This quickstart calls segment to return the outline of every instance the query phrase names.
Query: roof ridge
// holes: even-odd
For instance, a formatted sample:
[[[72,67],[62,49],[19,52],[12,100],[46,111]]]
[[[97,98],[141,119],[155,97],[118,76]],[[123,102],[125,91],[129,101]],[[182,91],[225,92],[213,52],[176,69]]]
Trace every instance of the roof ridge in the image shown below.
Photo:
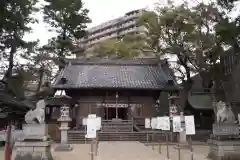
[[[70,65],[158,65],[162,60],[155,58],[143,58],[130,60],[118,59],[107,59],[93,58],[89,59],[85,58],[83,59],[66,59],[66,62]]]

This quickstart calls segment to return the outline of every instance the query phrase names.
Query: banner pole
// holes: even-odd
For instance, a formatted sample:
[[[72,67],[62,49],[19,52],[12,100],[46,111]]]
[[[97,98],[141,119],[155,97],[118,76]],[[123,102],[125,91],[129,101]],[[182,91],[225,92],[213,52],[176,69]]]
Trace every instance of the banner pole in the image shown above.
[[[190,146],[191,156],[191,160],[195,159],[194,158],[193,151],[192,140],[191,136],[189,136],[190,140]]]
[[[153,130],[152,135],[152,148],[154,151],[154,144],[155,140],[154,142],[155,138],[155,134]]]
[[[178,160],[181,160],[181,156],[180,147],[180,142],[178,142],[178,147],[177,145],[178,151]],[[180,133],[179,132],[179,134],[180,134]],[[180,135],[179,136],[180,138]]]
[[[159,152],[161,155],[161,137],[162,137],[160,132],[159,141]]]
[[[167,132],[166,138],[167,144],[166,142],[167,146],[167,158],[169,159],[170,158],[169,155],[169,143],[168,145],[169,142],[168,141],[169,137],[168,139],[168,134]]]
[[[94,148],[94,139],[92,137],[91,144],[91,154],[90,152],[91,156],[91,160],[94,160],[94,150],[93,152]]]

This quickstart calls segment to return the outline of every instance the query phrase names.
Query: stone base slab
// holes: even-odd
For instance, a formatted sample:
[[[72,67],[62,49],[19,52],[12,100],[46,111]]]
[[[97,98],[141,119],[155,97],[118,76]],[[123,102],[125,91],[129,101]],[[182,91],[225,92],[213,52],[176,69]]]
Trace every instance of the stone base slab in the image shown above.
[[[227,141],[211,140],[209,142],[210,148],[210,152],[208,156],[208,158],[211,158],[213,160],[240,160],[240,140]]]
[[[15,142],[15,146],[14,144],[15,150],[13,151],[12,160],[43,160],[41,159],[48,160],[53,160],[53,158],[51,152],[51,143],[50,141],[42,142],[26,142],[22,141],[24,142]]]
[[[55,151],[72,151],[73,148],[68,144],[59,144],[55,147]]]

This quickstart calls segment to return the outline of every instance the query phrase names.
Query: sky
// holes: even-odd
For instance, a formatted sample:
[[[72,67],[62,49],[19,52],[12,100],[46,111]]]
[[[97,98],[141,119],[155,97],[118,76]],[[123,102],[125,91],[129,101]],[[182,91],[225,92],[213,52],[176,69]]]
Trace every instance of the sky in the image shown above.
[[[89,9],[89,17],[91,18],[92,22],[92,23],[88,25],[88,27],[92,27],[109,20],[122,16],[126,13],[132,10],[144,8],[151,9],[153,9],[155,3],[160,2],[163,4],[167,2],[167,0],[82,0],[84,3],[84,7],[88,9]],[[39,20],[38,24],[31,25],[33,29],[33,33],[25,35],[24,39],[27,40],[34,40],[39,39],[40,41],[40,45],[43,45],[47,43],[49,38],[50,38],[56,35],[55,34],[48,31],[48,27],[43,21],[42,17],[42,13],[38,13],[34,16]],[[181,0],[174,0],[175,3],[180,3],[183,1]],[[189,0],[192,3],[197,1],[195,0]],[[39,0],[41,4],[44,0]]]
[[[83,0],[85,8],[89,9],[89,17],[91,18],[92,22],[92,23],[88,25],[88,27],[92,27],[104,22],[120,16],[123,16],[125,13],[135,9],[138,9],[148,7],[152,8],[154,4],[158,0],[100,0]],[[39,39],[40,41],[40,45],[43,45],[47,43],[48,39],[55,35],[54,33],[50,33],[48,30],[48,26],[44,23],[42,17],[42,13],[38,13],[34,16],[39,20],[38,24],[31,25],[33,29],[33,33],[29,34],[28,34],[23,38],[26,40],[34,40]]]
[[[81,0],[85,3],[84,7],[88,9],[89,9],[89,17],[91,18],[92,22],[92,23],[88,25],[88,27],[92,27],[104,22],[120,16],[122,16],[127,12],[131,11],[132,10],[143,8],[153,9],[154,8],[154,4],[157,3],[166,4],[167,0]],[[55,33],[52,33],[48,31],[48,26],[43,21],[42,17],[42,13],[36,13],[35,17],[40,21],[38,22],[40,23],[31,25],[34,31],[30,34],[25,35],[24,39],[27,40],[34,40],[39,39],[40,41],[40,45],[42,45],[47,44],[48,40],[49,39],[54,36],[55,36]],[[202,1],[206,2],[209,0],[186,0],[191,4],[195,4]],[[173,0],[175,4],[178,4],[183,2],[183,0]],[[41,4],[44,0],[39,0]]]

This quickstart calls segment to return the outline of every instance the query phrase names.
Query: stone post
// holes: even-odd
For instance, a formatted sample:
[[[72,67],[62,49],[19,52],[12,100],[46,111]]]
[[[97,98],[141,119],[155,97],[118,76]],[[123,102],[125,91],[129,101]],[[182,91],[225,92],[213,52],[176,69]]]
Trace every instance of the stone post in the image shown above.
[[[186,143],[186,133],[185,120],[184,113],[182,112],[180,112],[180,116],[181,126],[181,132],[179,134],[179,143],[184,144]]]
[[[60,145],[55,148],[56,151],[71,151],[72,149],[70,145],[68,143],[68,133],[69,127],[68,125],[71,120],[70,116],[69,115],[69,107],[67,105],[63,105],[60,109],[60,116],[58,120],[60,122],[60,126],[59,129],[61,133],[61,140]]]

